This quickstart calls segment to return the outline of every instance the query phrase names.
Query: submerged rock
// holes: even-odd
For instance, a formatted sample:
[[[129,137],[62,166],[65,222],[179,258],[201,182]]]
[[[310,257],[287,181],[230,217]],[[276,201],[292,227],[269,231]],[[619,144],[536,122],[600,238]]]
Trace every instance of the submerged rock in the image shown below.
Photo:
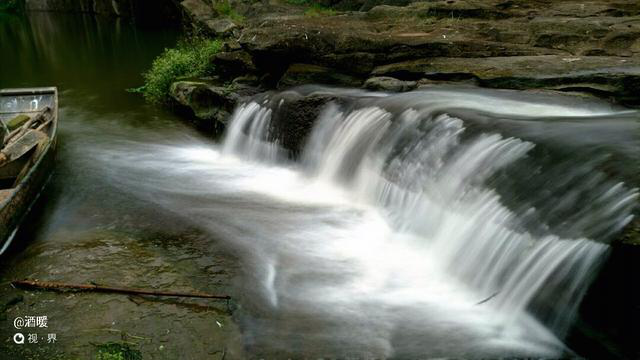
[[[386,91],[395,92],[408,91],[414,89],[418,83],[415,81],[405,81],[399,80],[395,78],[386,76],[381,76],[379,77],[373,77],[368,79],[364,84],[364,88],[371,90]]]

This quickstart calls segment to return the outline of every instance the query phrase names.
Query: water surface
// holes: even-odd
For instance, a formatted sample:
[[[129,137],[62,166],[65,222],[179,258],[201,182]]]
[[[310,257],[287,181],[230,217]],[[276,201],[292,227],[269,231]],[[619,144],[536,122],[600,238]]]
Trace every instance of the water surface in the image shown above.
[[[215,243],[210,235],[122,191],[109,177],[114,171],[110,158],[98,164],[87,153],[130,148],[129,143],[153,143],[171,141],[185,144],[205,138],[170,113],[145,104],[139,95],[127,93],[125,89],[139,86],[142,81],[140,74],[162,50],[175,44],[178,35],[175,30],[139,29],[125,21],[58,14],[32,13],[25,17],[0,15],[0,87],[58,86],[60,94],[60,112],[59,149],[55,171],[38,205],[21,228],[11,252],[0,259],[1,304],[22,294],[24,300],[7,310],[7,320],[0,321],[0,358],[18,358],[34,354],[47,359],[57,353],[87,359],[95,352],[94,344],[115,341],[134,343],[148,358],[202,358],[221,357],[235,347],[235,353],[241,352],[234,338],[238,336],[225,303],[164,299],[160,301],[109,294],[61,294],[12,290],[7,282],[14,279],[30,278],[75,283],[90,283],[182,291],[226,293],[236,264]],[[50,318],[47,331],[38,331],[41,344],[10,347],[4,340],[13,337],[13,316],[46,315]],[[57,333],[57,344],[42,344],[48,333]]]

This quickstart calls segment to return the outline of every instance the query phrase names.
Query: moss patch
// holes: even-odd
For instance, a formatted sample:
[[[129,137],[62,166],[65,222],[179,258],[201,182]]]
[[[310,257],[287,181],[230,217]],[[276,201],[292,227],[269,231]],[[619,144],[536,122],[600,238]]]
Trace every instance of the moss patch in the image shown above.
[[[236,23],[244,21],[244,17],[237,12],[231,5],[228,0],[218,0],[213,2],[213,7],[216,12],[221,16],[225,16],[236,22]]]
[[[22,114],[19,115],[9,120],[6,124],[9,131],[11,131],[25,124],[30,118],[29,116]]]
[[[305,11],[304,15],[306,16],[313,17],[328,16],[332,16],[338,13],[334,10],[330,8],[325,7],[319,4],[313,4]]]
[[[142,353],[138,350],[132,349],[129,345],[121,343],[110,342],[103,344],[95,345],[97,349],[96,360],[142,360]]]
[[[151,69],[143,74],[145,83],[142,87],[131,90],[135,92],[141,92],[146,100],[150,102],[159,104],[168,102],[169,98],[169,90],[172,83],[181,78],[197,77],[211,75],[213,71],[213,66],[209,64],[211,57],[220,50],[221,44],[220,40],[204,39],[197,38],[186,41],[180,42],[176,48],[167,49],[153,61]]]

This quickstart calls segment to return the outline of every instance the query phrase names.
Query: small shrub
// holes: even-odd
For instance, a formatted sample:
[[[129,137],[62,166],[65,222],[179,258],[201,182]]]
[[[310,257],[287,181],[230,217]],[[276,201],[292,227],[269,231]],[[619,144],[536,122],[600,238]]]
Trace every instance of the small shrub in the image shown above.
[[[144,81],[144,85],[139,88],[129,90],[135,92],[141,92],[146,100],[155,103],[166,103],[171,84],[180,78],[210,75],[212,69],[209,63],[212,56],[220,50],[221,44],[220,40],[204,39],[196,39],[188,41],[184,41],[178,44],[177,48],[165,49],[163,53],[154,60],[150,69],[143,74]]]

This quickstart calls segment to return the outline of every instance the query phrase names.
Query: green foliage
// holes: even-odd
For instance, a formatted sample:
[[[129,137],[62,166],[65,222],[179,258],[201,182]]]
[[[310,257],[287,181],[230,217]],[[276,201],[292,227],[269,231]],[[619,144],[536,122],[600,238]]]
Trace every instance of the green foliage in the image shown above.
[[[287,3],[294,5],[300,5],[298,6],[304,5],[308,5],[312,3],[312,1],[310,0],[286,0]]]
[[[213,2],[213,8],[219,15],[226,16],[233,20],[233,21],[240,22],[244,21],[244,17],[237,12],[231,5],[228,0],[217,0]]]
[[[330,8],[328,8],[316,3],[314,3],[305,11],[304,15],[306,16],[313,17],[328,16],[332,16],[336,14],[336,11]]]
[[[167,49],[153,61],[151,69],[143,74],[145,83],[142,87],[128,90],[131,92],[141,92],[146,100],[153,103],[167,103],[169,90],[172,83],[181,78],[205,76],[211,74],[212,68],[209,62],[212,56],[220,50],[222,44],[219,40],[205,39],[193,39],[188,41],[184,41],[178,44],[177,48]]]
[[[138,350],[132,349],[129,345],[112,342],[109,342],[104,344],[96,345],[97,351],[96,360],[142,360],[142,353]]]
[[[0,0],[0,12],[18,12],[23,10],[24,6],[24,0]]]

